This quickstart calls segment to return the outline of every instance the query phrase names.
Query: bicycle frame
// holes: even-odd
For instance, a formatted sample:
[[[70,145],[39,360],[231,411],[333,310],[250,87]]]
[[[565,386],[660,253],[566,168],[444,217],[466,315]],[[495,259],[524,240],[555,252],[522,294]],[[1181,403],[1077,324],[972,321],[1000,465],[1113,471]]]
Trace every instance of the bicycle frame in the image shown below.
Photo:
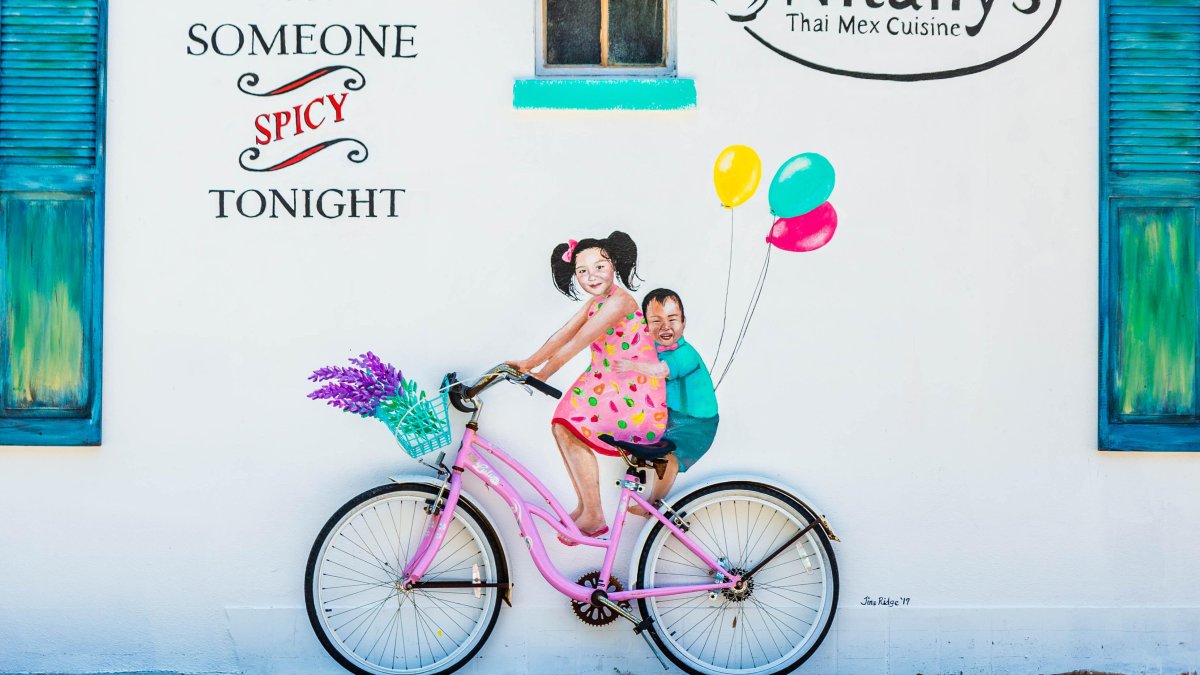
[[[607,589],[627,514],[627,505],[632,500],[661,522],[686,547],[712,569],[715,583],[707,584],[624,590],[608,594],[608,600],[619,603],[637,599],[700,592],[713,592],[734,587],[740,580],[698,546],[678,527],[630,486],[641,486],[637,476],[627,473],[623,482],[616,515],[608,541],[584,536],[564,508],[536,476],[516,460],[468,427],[465,432],[453,465],[444,508],[430,519],[419,545],[403,572],[410,587],[419,587],[421,578],[429,568],[442,545],[448,524],[453,518],[463,486],[463,474],[469,470],[490,489],[494,489],[512,510],[522,538],[526,541],[535,566],[550,585],[574,601],[588,603],[596,589]],[[562,575],[550,559],[534,520],[535,516],[546,522],[559,534],[575,543],[606,549],[596,588],[582,586]],[[484,456],[489,455],[513,470],[544,499],[551,510],[526,501],[509,481]],[[468,580],[461,582],[463,587],[472,587],[480,584]],[[441,586],[456,585],[460,582],[432,582]]]

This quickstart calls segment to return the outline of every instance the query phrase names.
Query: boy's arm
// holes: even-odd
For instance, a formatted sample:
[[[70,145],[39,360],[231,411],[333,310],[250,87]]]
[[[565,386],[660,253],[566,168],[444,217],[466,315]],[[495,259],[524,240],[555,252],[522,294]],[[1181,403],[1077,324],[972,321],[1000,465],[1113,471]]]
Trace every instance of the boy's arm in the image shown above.
[[[686,377],[704,365],[695,349],[686,344],[677,349],[663,352],[659,354],[660,361],[667,365],[673,378],[678,379]]]
[[[648,362],[641,362],[628,359],[616,359],[614,362],[614,369],[619,372],[631,371],[635,371],[651,377],[668,378],[671,376],[669,367],[667,363],[661,361],[652,363]]]

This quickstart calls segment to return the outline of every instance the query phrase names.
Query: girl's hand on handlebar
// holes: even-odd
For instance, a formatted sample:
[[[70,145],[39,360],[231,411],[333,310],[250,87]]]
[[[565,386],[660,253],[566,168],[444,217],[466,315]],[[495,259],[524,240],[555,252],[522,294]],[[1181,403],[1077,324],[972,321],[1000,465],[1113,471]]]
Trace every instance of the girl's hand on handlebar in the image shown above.
[[[528,374],[531,370],[533,365],[528,358],[523,360],[513,360],[507,361],[504,363],[521,372]]]

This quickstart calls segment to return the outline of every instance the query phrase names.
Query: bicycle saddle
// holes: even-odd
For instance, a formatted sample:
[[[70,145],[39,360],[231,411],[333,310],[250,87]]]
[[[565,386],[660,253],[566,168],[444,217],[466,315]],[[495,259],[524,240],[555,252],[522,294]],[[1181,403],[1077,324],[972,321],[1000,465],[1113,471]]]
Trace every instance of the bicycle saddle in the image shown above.
[[[674,451],[676,446],[672,441],[664,439],[650,444],[640,444],[616,440],[611,434],[600,434],[599,439],[610,445],[621,449],[638,459],[650,462],[664,457]]]

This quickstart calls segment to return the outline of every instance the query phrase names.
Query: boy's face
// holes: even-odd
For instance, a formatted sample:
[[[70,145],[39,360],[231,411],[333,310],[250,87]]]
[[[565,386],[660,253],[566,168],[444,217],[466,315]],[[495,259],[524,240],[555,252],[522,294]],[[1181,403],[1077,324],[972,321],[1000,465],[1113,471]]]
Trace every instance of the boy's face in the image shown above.
[[[676,298],[670,297],[662,301],[651,301],[647,306],[647,319],[650,332],[656,342],[662,345],[669,345],[673,344],[682,337],[685,326],[685,321]]]

